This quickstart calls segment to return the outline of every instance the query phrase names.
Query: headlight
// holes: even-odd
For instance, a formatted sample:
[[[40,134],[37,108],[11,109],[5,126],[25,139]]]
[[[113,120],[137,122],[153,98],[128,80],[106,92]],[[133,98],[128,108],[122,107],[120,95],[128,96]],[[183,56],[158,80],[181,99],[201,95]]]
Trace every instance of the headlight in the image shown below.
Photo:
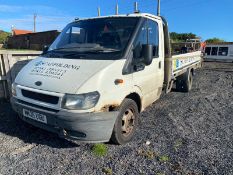
[[[11,90],[12,94],[12,96],[16,96],[17,95],[16,92],[16,85],[18,84],[14,83],[13,82]]]
[[[90,92],[92,93],[82,94],[75,95],[67,94],[65,95],[62,102],[62,108],[72,110],[84,110],[92,108],[96,105],[99,99],[100,95],[98,92]]]

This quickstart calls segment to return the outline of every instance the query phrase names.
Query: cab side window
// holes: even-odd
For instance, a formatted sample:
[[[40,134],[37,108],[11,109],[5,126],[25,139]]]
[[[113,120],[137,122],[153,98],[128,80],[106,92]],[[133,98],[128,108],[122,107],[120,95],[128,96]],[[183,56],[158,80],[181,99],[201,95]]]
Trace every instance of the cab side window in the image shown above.
[[[147,44],[152,44],[153,46],[153,55],[154,57],[158,57],[159,39],[158,25],[157,23],[153,21],[148,19],[143,24],[140,29],[137,37],[134,44],[134,58],[139,59],[137,58],[141,58],[141,51],[142,45]]]
[[[159,41],[159,37],[158,24],[155,22],[151,20],[148,20],[148,40],[149,44],[153,45],[153,55],[154,57],[158,57],[158,53]]]

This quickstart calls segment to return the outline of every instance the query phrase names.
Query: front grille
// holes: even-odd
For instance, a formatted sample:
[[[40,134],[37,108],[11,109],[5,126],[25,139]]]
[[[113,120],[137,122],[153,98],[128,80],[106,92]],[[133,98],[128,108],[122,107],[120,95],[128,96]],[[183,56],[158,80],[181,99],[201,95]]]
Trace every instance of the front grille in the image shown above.
[[[59,97],[48,95],[34,92],[22,89],[21,91],[23,96],[27,98],[28,98],[39,101],[52,104],[58,104],[59,98]]]
[[[32,107],[40,109],[47,111],[53,112],[56,113],[60,111],[58,110],[49,108],[37,105],[26,102],[22,100],[17,99],[17,102],[21,104],[26,105],[30,107]]]

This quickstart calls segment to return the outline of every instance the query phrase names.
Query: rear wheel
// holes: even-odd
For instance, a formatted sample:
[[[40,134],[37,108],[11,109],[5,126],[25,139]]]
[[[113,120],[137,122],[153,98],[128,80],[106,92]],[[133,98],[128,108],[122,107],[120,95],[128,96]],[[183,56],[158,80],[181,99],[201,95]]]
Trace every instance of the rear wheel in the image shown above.
[[[116,120],[111,138],[111,141],[116,144],[123,145],[121,144],[125,144],[130,141],[133,137],[135,133],[136,129],[138,125],[138,121],[139,115],[137,104],[133,100],[129,99],[126,98],[122,103],[121,108],[120,106],[119,114]]]
[[[181,92],[187,92],[191,91],[193,82],[193,76],[191,71],[189,69],[187,72],[182,75],[181,74],[178,78],[177,76],[176,85],[176,89]]]

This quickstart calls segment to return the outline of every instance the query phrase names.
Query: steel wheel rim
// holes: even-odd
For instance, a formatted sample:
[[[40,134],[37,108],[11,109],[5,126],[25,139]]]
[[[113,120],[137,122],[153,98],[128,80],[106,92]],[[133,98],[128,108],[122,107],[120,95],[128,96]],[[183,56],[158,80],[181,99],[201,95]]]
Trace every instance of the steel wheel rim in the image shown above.
[[[132,133],[135,125],[135,117],[134,113],[132,109],[127,109],[124,113],[122,119],[122,126],[121,128],[123,136],[127,137],[128,136]]]

